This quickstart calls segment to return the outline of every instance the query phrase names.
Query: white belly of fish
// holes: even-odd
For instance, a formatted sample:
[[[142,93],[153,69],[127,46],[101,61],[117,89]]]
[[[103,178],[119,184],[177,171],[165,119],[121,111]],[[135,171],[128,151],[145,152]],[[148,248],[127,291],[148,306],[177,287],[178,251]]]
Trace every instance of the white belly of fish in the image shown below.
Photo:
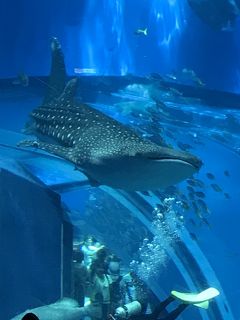
[[[114,163],[108,163],[108,165],[98,165],[89,167],[87,171],[90,177],[99,183],[99,184],[130,191],[141,191],[162,189],[180,182],[185,179],[191,177],[197,170],[190,164],[181,160],[174,159],[152,160],[142,160],[116,161],[115,159]]]

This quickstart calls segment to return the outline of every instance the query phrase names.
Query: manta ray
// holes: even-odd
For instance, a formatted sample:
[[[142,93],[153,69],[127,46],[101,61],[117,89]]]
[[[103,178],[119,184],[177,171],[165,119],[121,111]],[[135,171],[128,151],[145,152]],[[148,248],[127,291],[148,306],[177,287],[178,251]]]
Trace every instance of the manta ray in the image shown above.
[[[31,121],[26,124],[25,133],[37,136],[36,140],[19,142],[19,146],[28,147],[35,147],[63,158],[74,164],[75,169],[79,170],[87,176],[92,186],[106,185],[115,188],[131,191],[139,191],[154,190],[172,185],[190,177],[199,170],[202,164],[201,160],[189,153],[176,150],[158,145],[140,136],[132,130],[116,120],[88,105],[75,100],[77,84],[77,79],[72,79],[65,86],[66,71],[61,47],[57,39],[53,38],[51,43],[52,53],[52,65],[47,95],[41,105],[30,113]]]

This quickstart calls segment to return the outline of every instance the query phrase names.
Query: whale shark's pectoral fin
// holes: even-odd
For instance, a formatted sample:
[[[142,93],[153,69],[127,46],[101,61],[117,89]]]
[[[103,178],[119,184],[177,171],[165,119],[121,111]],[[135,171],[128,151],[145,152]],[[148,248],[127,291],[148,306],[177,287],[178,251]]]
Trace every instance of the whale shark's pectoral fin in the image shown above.
[[[83,173],[87,176],[90,186],[93,187],[99,187],[101,184],[97,181],[94,179],[90,177],[84,172]]]
[[[74,162],[72,158],[71,160],[71,152],[72,148],[70,147],[66,147],[53,144],[46,143],[35,140],[22,140],[24,141],[20,141],[17,145],[19,147],[30,147],[40,149],[47,152]]]
[[[88,181],[91,187],[98,187],[102,184],[100,183],[89,175],[89,174],[85,172],[85,170],[80,168],[77,166],[75,166],[74,170],[78,170],[82,172],[88,179]]]

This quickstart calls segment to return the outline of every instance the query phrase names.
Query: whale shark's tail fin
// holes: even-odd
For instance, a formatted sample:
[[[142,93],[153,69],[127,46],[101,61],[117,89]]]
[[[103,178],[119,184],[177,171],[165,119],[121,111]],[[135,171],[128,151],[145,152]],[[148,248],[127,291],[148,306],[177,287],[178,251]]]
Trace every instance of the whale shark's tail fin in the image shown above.
[[[171,293],[172,297],[173,297],[179,300],[183,303],[190,304],[192,304],[198,307],[202,308],[207,309],[209,305],[209,301],[214,298],[220,294],[218,290],[212,287],[209,288],[201,292],[196,294],[188,293],[184,293],[176,291],[172,291]]]
[[[47,88],[48,86],[48,89],[43,102],[43,106],[48,104],[61,95],[65,87],[66,81],[66,71],[63,52],[62,51],[61,46],[57,38],[53,37],[51,40],[52,59],[51,66],[51,70],[49,78]]]

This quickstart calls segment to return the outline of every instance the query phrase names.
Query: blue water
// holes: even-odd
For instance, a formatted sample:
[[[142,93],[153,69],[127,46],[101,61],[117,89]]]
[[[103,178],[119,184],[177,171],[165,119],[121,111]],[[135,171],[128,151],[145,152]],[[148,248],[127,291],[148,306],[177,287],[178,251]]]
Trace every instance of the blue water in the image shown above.
[[[240,175],[239,171],[240,155],[240,104],[232,106],[227,99],[221,105],[209,105],[204,101],[184,97],[173,91],[169,97],[165,91],[158,92],[161,101],[165,101],[165,107],[161,110],[148,111],[144,103],[154,107],[154,101],[146,93],[159,74],[169,81],[168,75],[179,74],[183,68],[192,69],[206,86],[198,86],[194,79],[181,77],[177,83],[190,85],[198,89],[215,89],[219,92],[240,93],[240,47],[239,42],[240,18],[236,19],[234,27],[229,30],[215,30],[205,23],[191,9],[187,1],[177,0],[131,0],[71,0],[31,2],[27,0],[0,2],[0,167],[32,183],[40,182],[59,194],[64,205],[68,208],[67,221],[74,226],[75,240],[81,238],[82,234],[92,234],[122,259],[125,266],[133,266],[159,299],[165,298],[172,289],[191,291],[202,290],[209,286],[214,286],[220,290],[220,295],[208,310],[187,309],[179,319],[213,319],[236,320],[240,319],[240,309],[238,301],[240,279],[239,274],[240,253],[239,248],[239,219]],[[56,36],[62,44],[68,75],[90,76],[79,89],[78,96],[95,107],[134,129],[143,136],[153,140],[161,138],[168,144],[178,149],[184,144],[190,146],[190,152],[202,159],[204,165],[196,177],[204,183],[204,187],[194,186],[195,191],[204,193],[204,201],[208,209],[199,213],[193,208],[197,198],[191,199],[188,190],[189,184],[185,181],[176,186],[173,192],[162,191],[161,195],[152,192],[148,195],[139,193],[128,193],[106,187],[92,188],[88,183],[87,176],[75,171],[73,166],[61,159],[36,150],[16,150],[16,143],[23,138],[21,131],[31,111],[41,104],[47,84],[46,79],[38,78],[49,74],[51,59],[49,46],[51,36]],[[44,294],[49,285],[44,279],[44,271],[34,265],[42,281],[32,289],[26,285],[20,300],[17,293],[12,304],[10,293],[4,301],[4,317],[0,320],[8,320],[25,309],[50,303],[61,297],[64,289],[57,284],[54,293]],[[160,216],[155,216],[157,204],[171,197],[175,200],[169,204],[167,226],[163,224]],[[129,75],[140,76],[143,85],[134,92],[121,82],[122,78],[132,85],[136,82]],[[32,260],[36,238],[30,231],[30,244],[25,247],[27,259]],[[20,72],[29,76],[30,81],[28,87],[12,83]],[[7,261],[0,269],[0,280],[6,270],[15,272],[14,261],[9,268]],[[135,30],[147,28],[147,36],[135,34]],[[44,246],[43,255],[51,268],[51,259],[44,251]],[[184,195],[187,199],[188,209],[181,206]],[[22,211],[17,201],[11,210]],[[46,223],[47,218],[41,219],[38,214],[39,223]],[[210,173],[214,175],[213,181],[206,176]],[[221,190],[215,190],[211,184],[216,184]],[[32,205],[37,205],[37,198],[33,198]],[[95,76],[100,76],[94,88]],[[119,77],[109,81],[111,75]],[[149,74],[155,74],[155,78],[149,78]],[[34,209],[29,214],[34,218]],[[70,237],[65,235],[66,244]]]
[[[107,0],[96,1],[92,0],[72,1],[70,7],[67,1],[50,1],[32,2],[22,0],[18,2],[12,1],[11,4],[5,1],[1,2],[0,19],[1,23],[0,34],[0,41],[2,48],[0,57],[1,77],[15,76],[18,72],[24,72],[30,75],[44,75],[48,74],[50,59],[48,52],[49,38],[54,35],[60,39],[66,54],[68,73],[73,74],[75,68],[95,68],[98,74],[124,74],[128,73],[141,74],[147,74],[151,72],[167,73],[185,67],[194,69],[199,75],[210,87],[239,92],[239,54],[240,50],[238,38],[240,25],[238,20],[233,31],[225,32],[213,30],[202,22],[196,14],[192,13],[186,1],[175,0],[151,1],[142,0],[137,3],[135,1]],[[135,29],[148,27],[148,37],[136,37],[134,33]]]

